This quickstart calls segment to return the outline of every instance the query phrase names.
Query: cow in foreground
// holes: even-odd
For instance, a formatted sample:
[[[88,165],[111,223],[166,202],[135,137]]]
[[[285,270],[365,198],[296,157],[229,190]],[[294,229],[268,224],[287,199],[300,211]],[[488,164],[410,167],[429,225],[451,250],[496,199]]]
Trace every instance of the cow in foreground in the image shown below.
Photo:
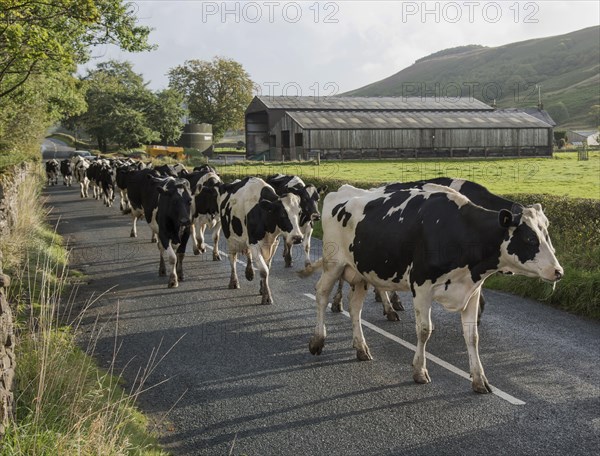
[[[84,157],[77,155],[71,158],[71,162],[73,173],[73,175],[78,183],[80,184],[80,198],[88,198],[89,180],[87,174],[87,170],[91,164]]]
[[[149,176],[158,193],[157,205],[152,226],[156,225],[158,240],[158,246],[160,253],[159,276],[169,275],[168,288],[178,287],[180,281],[184,281],[183,264],[185,251],[190,234],[192,197],[188,180],[170,177],[164,178]],[[165,251],[168,257],[169,269],[167,272],[164,258]]]
[[[482,185],[463,179],[444,177],[430,179],[411,182],[402,182],[389,184],[384,187],[384,192],[392,192],[398,190],[405,190],[413,188],[420,188],[429,183],[446,186],[466,196],[472,203],[490,210],[499,211],[503,209],[509,210],[516,214],[521,214],[524,208],[521,204],[515,202],[494,194]],[[397,293],[380,293],[375,289],[375,301],[383,303],[383,314],[391,321],[396,321],[400,318],[394,310],[404,310]],[[342,287],[343,279],[340,279],[337,291],[332,301],[332,312],[338,312],[342,311]],[[548,230],[549,222],[539,204],[534,207],[540,213],[541,229],[544,236],[550,242]],[[481,292],[479,304],[478,325],[485,306],[485,298]]]
[[[429,383],[430,377],[426,367],[425,348],[431,333],[431,306],[434,299],[450,311],[460,311],[464,337],[468,350],[473,390],[480,393],[492,392],[478,354],[477,310],[482,284],[487,277],[498,271],[540,278],[554,283],[562,278],[563,270],[556,258],[551,243],[541,228],[545,217],[538,206],[524,208],[519,215],[508,210],[492,211],[473,204],[469,199],[452,189],[434,184],[426,184],[420,189],[388,191],[383,188],[366,191],[346,185],[325,197],[323,211],[323,243],[329,254],[306,270],[306,275],[320,266],[324,269],[316,287],[317,323],[309,347],[311,354],[321,354],[326,336],[324,320],[329,294],[340,276],[350,283],[352,290],[349,306],[353,327],[353,343],[359,360],[373,359],[362,333],[361,312],[368,283],[383,291],[410,290],[413,296],[418,343],[413,361],[413,380],[418,383]]]
[[[278,195],[284,195],[291,192],[300,198],[300,203],[301,211],[299,223],[301,232],[303,236],[302,246],[304,254],[305,266],[310,265],[310,245],[314,222],[320,220],[320,214],[318,208],[318,204],[321,194],[327,190],[326,186],[318,188],[311,184],[307,185],[304,182],[299,176],[277,174],[267,178],[267,183],[273,187]],[[292,257],[291,253],[293,242],[286,237],[283,252],[286,267],[292,267]]]
[[[263,180],[255,177],[248,177],[240,181],[219,185],[219,210],[223,232],[227,242],[227,248],[231,266],[230,289],[240,288],[236,270],[237,253],[248,255],[248,261],[245,273],[247,280],[254,280],[253,260],[256,259],[261,278],[260,283],[260,293],[262,297],[262,304],[272,304],[273,300],[268,280],[270,267],[274,253],[278,245],[280,234],[286,233],[295,244],[301,243],[303,238],[299,227],[300,205],[300,197],[290,193],[280,197],[275,193],[274,189]]]
[[[58,180],[59,162],[55,159],[51,159],[46,162],[45,167],[46,174],[47,180],[47,186],[54,185],[58,185]]]

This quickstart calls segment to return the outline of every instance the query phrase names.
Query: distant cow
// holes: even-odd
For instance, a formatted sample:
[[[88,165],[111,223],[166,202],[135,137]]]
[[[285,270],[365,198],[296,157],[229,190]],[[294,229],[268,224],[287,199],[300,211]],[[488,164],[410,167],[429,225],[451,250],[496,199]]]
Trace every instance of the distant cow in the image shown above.
[[[192,199],[189,186],[189,182],[184,179],[170,177],[160,178],[151,176],[150,180],[157,190],[158,198],[153,224],[158,230],[158,245],[160,252],[159,276],[167,275],[164,258],[164,252],[166,251],[169,263],[169,274],[168,288],[178,287],[180,281],[184,281],[183,262],[187,243],[190,235],[191,213],[191,207]]]
[[[473,390],[482,394],[492,391],[479,360],[478,345],[477,312],[481,288],[486,278],[497,272],[520,274],[554,283],[563,277],[563,269],[555,257],[553,247],[543,229],[545,217],[538,204],[524,209],[518,215],[506,209],[493,211],[477,206],[464,196],[451,188],[434,184],[425,184],[421,189],[399,190],[380,189],[364,190],[345,185],[325,198],[323,209],[323,243],[329,253],[306,270],[306,275],[321,266],[324,270],[316,286],[317,324],[309,345],[312,354],[321,354],[325,339],[324,314],[332,288],[341,275],[353,288],[349,306],[353,325],[353,343],[359,360],[368,360],[372,357],[363,335],[360,316],[368,283],[383,291],[410,290],[413,295],[418,343],[413,361],[413,380],[418,383],[430,383],[425,357],[425,346],[431,334],[431,304],[434,299],[450,311],[460,311],[465,341],[468,349]]]
[[[65,159],[60,162],[60,170],[63,180],[63,185],[71,187],[72,185],[72,181],[73,177],[71,161],[70,159]]]
[[[237,253],[242,253],[248,255],[248,263],[246,269],[246,278],[251,281],[255,275],[251,264],[256,258],[261,277],[260,292],[262,296],[262,304],[269,304],[273,302],[268,280],[269,271],[274,252],[278,244],[279,234],[286,233],[294,244],[301,243],[303,238],[299,225],[300,209],[300,197],[290,193],[280,197],[275,193],[274,189],[263,180],[255,177],[247,177],[239,182],[219,185],[219,207],[222,229],[227,242],[227,246],[231,267],[231,274],[229,288],[239,288],[236,266]]]
[[[45,163],[45,168],[47,180],[47,186],[54,185],[58,185],[58,179],[59,163],[55,158],[50,160]]]
[[[71,158],[71,164],[73,172],[73,175],[77,181],[80,185],[80,198],[88,198],[89,180],[87,174],[87,170],[90,166],[90,162],[83,157],[78,155]]]
[[[311,184],[307,185],[304,182],[299,176],[277,174],[267,178],[267,183],[273,187],[278,195],[283,195],[287,193],[292,193],[299,196],[301,211],[299,224],[303,237],[304,266],[310,265],[310,245],[314,222],[320,220],[320,214],[318,208],[319,196],[327,190],[326,186],[318,188]],[[293,244],[286,239],[284,246],[283,253],[286,267],[291,267],[292,263],[291,246]]]

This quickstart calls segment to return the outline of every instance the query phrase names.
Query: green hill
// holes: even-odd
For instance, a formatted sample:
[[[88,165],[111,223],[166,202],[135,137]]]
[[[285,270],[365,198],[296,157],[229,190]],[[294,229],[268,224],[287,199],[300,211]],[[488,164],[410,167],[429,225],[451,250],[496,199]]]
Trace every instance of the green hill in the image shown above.
[[[495,97],[498,107],[517,107],[536,106],[538,99],[536,84],[540,84],[543,105],[561,127],[595,129],[600,123],[599,115],[600,103],[600,27],[596,26],[563,35],[524,41],[497,47],[487,47],[476,45],[463,46],[440,51],[418,60],[411,66],[387,78],[344,94],[354,96],[437,96],[450,98],[472,94],[478,99],[491,104]]]

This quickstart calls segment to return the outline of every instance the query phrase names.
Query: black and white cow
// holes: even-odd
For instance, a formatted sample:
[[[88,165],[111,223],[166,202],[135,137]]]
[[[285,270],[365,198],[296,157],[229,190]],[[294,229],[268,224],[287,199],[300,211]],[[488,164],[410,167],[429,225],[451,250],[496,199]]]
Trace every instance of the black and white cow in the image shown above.
[[[116,176],[116,164],[109,162],[104,162],[101,166],[99,171],[98,180],[104,204],[108,207],[111,207],[113,203],[115,198]]]
[[[71,160],[69,159],[65,159],[60,161],[60,170],[63,180],[63,185],[71,187],[72,185],[72,181],[73,177]]]
[[[57,185],[58,183],[59,162],[55,159],[51,159],[46,162],[45,167],[46,174],[47,180],[47,186],[53,185]]]
[[[262,304],[271,304],[273,301],[268,281],[269,271],[273,256],[279,242],[279,235],[286,232],[295,244],[301,243],[303,238],[299,225],[300,211],[300,197],[290,193],[279,198],[274,189],[263,180],[255,177],[247,177],[240,181],[219,185],[219,207],[222,229],[227,242],[228,253],[231,265],[230,289],[240,288],[236,270],[237,253],[242,253],[248,255],[248,263],[246,269],[246,278],[251,281],[255,275],[251,264],[256,259],[261,278],[260,285],[260,293],[262,297]]]
[[[159,172],[150,168],[146,168],[141,170],[129,171],[126,177],[127,181],[126,185],[127,191],[127,197],[129,202],[130,208],[129,212],[133,219],[130,237],[137,237],[137,220],[144,216],[148,224],[152,224],[153,216],[153,212],[156,208],[158,203],[158,190],[152,179],[154,177],[167,177],[161,176]],[[151,243],[157,241],[156,233],[157,228],[151,225],[152,231]]]
[[[90,162],[83,157],[78,155],[71,158],[71,163],[74,177],[80,185],[80,198],[88,198],[89,180],[87,174],[87,170],[90,166]]]
[[[218,261],[221,259],[218,245],[220,235],[221,227],[218,205],[218,185],[223,184],[216,170],[208,165],[204,165],[194,168],[192,173],[183,174],[184,178],[189,181],[193,196],[192,209],[192,218],[193,222],[191,228],[193,244],[193,251],[196,256],[205,252],[207,247],[204,241],[204,234],[207,227],[212,230],[213,238],[213,249],[212,256],[214,261]]]
[[[410,182],[402,182],[389,184],[383,187],[386,193],[414,188],[421,188],[426,184],[431,183],[446,186],[464,195],[475,204],[488,209],[498,211],[505,209],[509,210],[516,214],[520,214],[524,207],[520,204],[494,194],[482,185],[463,179],[444,177]],[[376,301],[383,303],[383,313],[391,321],[396,321],[400,319],[394,310],[404,310],[397,293],[393,291],[389,296],[385,293],[381,294],[375,289]],[[332,312],[338,312],[342,311],[342,287],[343,279],[340,279],[337,290],[332,301]],[[548,232],[549,222],[540,205],[536,205],[536,209],[540,212],[541,228],[545,237],[551,242]],[[486,303],[482,292],[479,304],[479,318],[483,312]],[[478,325],[480,320],[478,317]]]
[[[300,197],[300,205],[301,209],[300,220],[300,227],[303,237],[302,245],[304,254],[305,266],[310,265],[310,245],[314,222],[320,220],[320,214],[318,208],[318,204],[321,194],[327,190],[326,186],[318,188],[311,184],[307,185],[304,182],[299,176],[277,174],[267,178],[266,182],[273,187],[278,195],[283,195],[287,193],[293,193]],[[286,236],[283,252],[286,267],[292,267],[292,256],[291,252],[293,243]]]
[[[118,165],[116,169],[115,182],[116,188],[118,189],[120,197],[120,210],[125,214],[130,212],[129,202],[127,196],[127,177],[129,172],[140,170],[145,168],[145,164],[140,161],[135,161],[130,159]]]
[[[169,279],[168,288],[178,287],[180,281],[184,281],[183,264],[186,247],[190,234],[192,197],[188,180],[170,177],[162,178],[151,176],[149,180],[155,187],[158,194],[157,206],[153,213],[153,222],[151,226],[155,224],[158,237],[158,246],[160,254],[159,276],[165,276],[167,272],[163,253],[167,253],[169,265]]]
[[[388,191],[384,189],[362,190],[346,185],[325,197],[322,217],[324,251],[330,253],[307,269],[306,274],[321,266],[324,270],[316,286],[317,324],[309,345],[312,354],[321,354],[326,334],[324,320],[329,294],[340,276],[350,283],[353,290],[349,305],[353,328],[353,342],[359,361],[372,359],[361,329],[361,311],[368,283],[383,291],[410,290],[413,295],[418,343],[413,362],[413,380],[418,383],[430,383],[425,357],[425,346],[431,334],[431,304],[434,299],[450,311],[460,311],[464,336],[468,350],[473,391],[484,393],[492,391],[479,360],[478,345],[477,312],[482,284],[487,277],[499,271],[539,278],[554,283],[563,277],[563,270],[555,256],[553,247],[543,229],[545,217],[536,205],[522,209],[519,215],[508,210],[492,211],[473,204],[469,199],[451,188],[428,183],[420,189]]]

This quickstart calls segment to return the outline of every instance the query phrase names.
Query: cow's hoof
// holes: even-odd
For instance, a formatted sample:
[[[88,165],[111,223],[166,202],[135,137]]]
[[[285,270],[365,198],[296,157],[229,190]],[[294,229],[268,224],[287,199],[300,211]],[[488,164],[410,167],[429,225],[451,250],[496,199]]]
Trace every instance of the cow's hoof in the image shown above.
[[[183,274],[178,273],[178,278],[179,282],[181,282],[185,281],[185,278]]]
[[[339,313],[343,310],[341,301],[337,301],[337,302],[334,301],[331,306],[331,311],[335,313]]]
[[[357,349],[357,353],[356,353],[358,361],[369,361],[373,359],[372,355],[370,353],[369,349],[365,345],[365,348]]]
[[[134,238],[138,236],[137,235],[135,232],[131,232],[130,235],[130,237]]]
[[[200,255],[201,252],[200,251],[197,247],[194,246],[193,249],[193,254],[196,255]]]
[[[157,243],[157,239],[153,237],[154,238],[151,238],[150,242],[153,243]]]
[[[269,305],[273,304],[273,300],[271,295],[269,294],[263,294],[261,304],[264,305]]]
[[[166,271],[164,270],[160,270],[160,268],[158,273],[159,277],[165,277],[166,275]]]
[[[390,301],[394,310],[399,311],[403,311],[405,310],[402,304],[398,295],[394,292],[391,297]]]
[[[431,382],[427,369],[418,369],[420,370],[415,370],[413,373],[413,380],[417,383],[422,384],[426,384]]]
[[[309,346],[309,350],[311,354],[316,355],[320,355],[322,352],[324,345],[325,339],[322,337],[318,336],[314,336],[310,339]]]
[[[252,281],[254,278],[254,269],[251,267],[245,269],[245,276],[248,281]]]
[[[313,264],[309,261],[305,261],[305,269],[311,266]]]
[[[492,388],[488,382],[486,377],[483,374],[482,376],[477,379],[476,381],[475,377],[472,383],[472,387],[473,391],[482,394],[492,393]]]
[[[228,286],[229,289],[239,289],[240,287],[239,282],[236,280],[231,280]]]
[[[168,288],[177,288],[179,285],[178,281],[175,279],[171,279],[168,284]]]
[[[221,261],[221,257],[219,253],[214,251],[213,252],[213,261]]]
[[[398,315],[395,311],[391,311],[386,314],[386,316],[388,321],[399,321],[400,319]]]

